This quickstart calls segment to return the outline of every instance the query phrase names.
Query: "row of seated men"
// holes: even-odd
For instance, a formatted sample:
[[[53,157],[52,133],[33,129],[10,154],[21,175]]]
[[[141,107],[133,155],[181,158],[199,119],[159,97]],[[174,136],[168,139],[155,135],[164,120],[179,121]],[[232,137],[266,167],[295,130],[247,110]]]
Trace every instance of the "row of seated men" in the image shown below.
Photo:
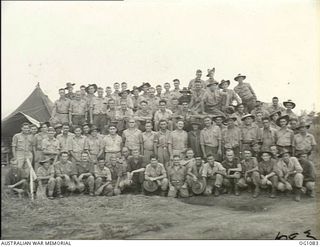
[[[122,150],[127,152],[119,158],[112,153],[107,162],[105,158],[100,158],[95,162],[91,162],[88,152],[82,152],[80,160],[75,162],[69,161],[69,153],[64,151],[60,153],[58,159],[47,158],[40,161],[41,165],[36,172],[35,188],[45,187],[48,199],[61,198],[74,193],[81,194],[86,193],[92,196],[116,196],[122,193],[158,194],[162,196],[175,197],[187,197],[197,195],[212,195],[229,194],[233,193],[238,197],[243,190],[249,191],[255,198],[259,196],[261,190],[265,190],[269,193],[271,198],[275,198],[278,192],[294,192],[296,201],[300,201],[302,193],[315,197],[315,171],[314,164],[309,160],[306,152],[297,153],[295,157],[291,155],[289,150],[283,149],[277,157],[268,150],[264,150],[259,153],[260,161],[252,155],[252,151],[248,149],[244,150],[243,159],[236,157],[232,149],[227,149],[221,163],[216,161],[214,155],[209,154],[204,162],[203,157],[195,156],[192,149],[187,150],[183,159],[179,155],[175,154],[170,162],[163,164],[159,162],[156,156],[150,155],[150,162],[146,163],[144,158],[138,150],[132,150],[131,155],[128,155],[128,150],[125,146]],[[6,176],[6,183],[11,190],[20,194],[29,191],[29,176],[18,165],[17,159],[13,158],[10,163],[10,169]]]

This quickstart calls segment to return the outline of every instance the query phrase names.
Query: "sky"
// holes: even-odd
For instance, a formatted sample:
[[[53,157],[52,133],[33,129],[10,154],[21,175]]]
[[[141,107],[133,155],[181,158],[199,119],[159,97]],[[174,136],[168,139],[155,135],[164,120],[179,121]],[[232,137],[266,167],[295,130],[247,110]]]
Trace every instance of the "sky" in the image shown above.
[[[270,0],[266,1],[246,0],[233,1],[229,0],[207,0],[128,1],[71,2],[53,1],[42,2],[34,1],[2,2],[2,47],[1,100],[2,118],[14,111],[34,89],[37,82],[52,101],[58,99],[58,89],[65,86],[65,82],[74,82],[76,89],[83,84],[95,83],[104,87],[114,83],[126,81],[131,87],[147,81],[154,85],[170,82],[176,78],[180,79],[182,86],[187,86],[189,81],[194,78],[196,69],[201,69],[205,80],[207,68],[216,67],[216,80],[228,79],[232,81],[230,89],[237,85],[233,79],[239,73],[244,74],[256,92],[259,100],[270,102],[273,96],[278,96],[281,102],[290,99],[297,103],[296,112],[304,109],[320,111],[320,103],[316,95],[320,95],[320,0]]]

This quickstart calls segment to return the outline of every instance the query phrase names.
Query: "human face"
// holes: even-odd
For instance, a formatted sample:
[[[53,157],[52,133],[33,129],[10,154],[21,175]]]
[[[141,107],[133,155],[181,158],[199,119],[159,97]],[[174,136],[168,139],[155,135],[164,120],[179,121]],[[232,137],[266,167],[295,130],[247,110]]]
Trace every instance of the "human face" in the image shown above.
[[[55,134],[55,131],[51,130],[48,131],[48,136],[49,138],[53,138]]]
[[[117,130],[116,127],[112,126],[109,127],[109,132],[111,135],[115,135]]]
[[[264,128],[269,128],[270,127],[270,123],[269,120],[265,120],[267,119],[263,120],[263,124]]]
[[[66,163],[68,159],[68,154],[64,153],[63,153],[60,158],[61,162]]]
[[[124,91],[121,95],[122,98],[125,99],[129,96],[128,95],[127,91]]]
[[[215,91],[217,88],[217,84],[212,84],[209,88],[211,92]]]
[[[82,133],[81,128],[76,128],[74,131],[74,133],[77,137],[81,136],[81,131]]]
[[[245,159],[249,159],[253,156],[252,155],[250,151],[245,151],[244,153],[244,157]]]
[[[173,165],[175,166],[179,166],[180,164],[180,157],[177,156],[173,158]]]
[[[43,165],[43,167],[47,170],[48,170],[50,166],[50,162],[45,162]]]
[[[261,113],[257,113],[256,116],[256,121],[260,122],[262,120],[263,114]]]
[[[223,83],[222,85],[222,89],[227,89],[228,87],[228,83]]]
[[[226,153],[226,159],[229,161],[233,161],[234,155],[234,153],[230,151]]]
[[[159,94],[160,95],[162,91],[162,87],[160,86],[161,87],[156,87],[157,94]]]
[[[227,122],[227,125],[231,127],[235,126],[234,125],[234,120],[233,119],[229,119]]]
[[[47,133],[48,129],[47,125],[45,124],[44,123],[41,127],[41,132],[46,133]]]
[[[194,153],[193,150],[188,150],[186,153],[186,157],[190,159],[194,157]]]
[[[211,119],[209,118],[205,118],[204,121],[204,125],[207,127],[211,126]]]
[[[65,125],[62,127],[62,132],[63,134],[67,134],[69,131],[69,126]]]
[[[150,161],[151,165],[155,167],[157,164],[158,163],[156,158],[152,158]]]
[[[150,88],[148,91],[150,96],[154,96],[155,92],[155,89],[154,88]]]
[[[129,149],[125,147],[122,149],[122,154],[124,157],[128,157],[129,155]]]
[[[103,93],[104,93],[103,89],[98,89],[97,93],[98,91],[98,97],[103,97]]]
[[[103,160],[99,160],[98,163],[99,168],[102,169],[105,165],[105,161]]]
[[[198,71],[196,73],[196,78],[199,79],[201,78],[202,74],[202,72]]]
[[[143,102],[140,104],[141,110],[145,111],[147,108],[147,104],[144,102]]]
[[[129,127],[130,128],[134,128],[135,126],[135,120],[131,119],[131,121],[130,119],[128,125]]]
[[[80,89],[81,95],[85,95],[86,94],[85,87],[81,87]]]
[[[88,154],[86,153],[82,153],[81,157],[82,159],[82,161],[88,161]]]
[[[188,107],[188,103],[184,102],[182,105],[184,110],[188,110],[189,106]]]
[[[61,98],[65,97],[65,90],[59,90],[59,93],[60,97],[63,97]]]
[[[244,111],[244,106],[242,105],[240,105],[237,109],[238,112],[243,113]]]
[[[147,93],[149,88],[147,85],[144,85],[142,88],[145,93]]]
[[[195,82],[194,86],[195,84],[195,89],[197,89],[197,90],[201,89],[201,83],[199,82]]]
[[[110,163],[113,165],[115,165],[117,161],[117,158],[115,156],[111,156],[110,159]]]
[[[22,133],[25,134],[29,134],[30,130],[30,127],[28,125],[24,125],[22,128]]]
[[[218,126],[221,126],[222,124],[223,119],[219,117],[215,119],[215,121]]]
[[[279,101],[277,98],[273,98],[272,100],[272,104],[275,106],[277,106]]]
[[[179,81],[176,81],[172,84],[174,84],[174,88],[177,89],[179,89],[180,83]]]
[[[126,110],[127,108],[127,103],[123,101],[122,101],[120,105],[122,110]]]
[[[122,82],[121,87],[123,91],[126,90],[127,90],[127,83],[123,83]]]
[[[287,103],[285,106],[285,108],[290,109],[294,108],[293,107],[293,104],[291,103]]]
[[[272,117],[272,120],[275,122],[279,117],[279,115],[278,114],[274,114]]]
[[[160,125],[160,129],[165,130],[167,127],[167,123],[166,122],[162,122],[158,125]]]
[[[159,107],[159,108],[161,111],[165,111],[166,107],[166,104],[164,102],[160,102]]]
[[[94,86],[90,86],[88,89],[88,91],[90,94],[94,94],[95,89]]]
[[[184,126],[184,122],[182,121],[178,121],[177,124],[177,129],[182,130]]]
[[[173,106],[177,106],[179,102],[177,99],[173,99],[175,100],[172,100],[172,104]]]
[[[300,127],[299,130],[300,133],[305,134],[307,132],[307,128],[305,127]]]
[[[109,105],[110,109],[114,109],[115,107],[115,102],[116,101],[113,100],[109,101]]]
[[[298,123],[296,120],[292,120],[291,119],[290,124],[293,128],[297,127]]]
[[[165,86],[164,87],[167,92],[170,90],[170,85],[171,84],[167,83],[163,85]]]
[[[114,83],[114,89],[115,91],[119,91],[120,87],[120,84],[118,83]]]
[[[279,123],[281,127],[283,127],[287,125],[287,121],[284,119],[280,119]]]
[[[80,100],[81,98],[81,92],[80,91],[76,91],[75,94],[75,98],[76,100]]]
[[[133,91],[133,95],[137,97],[139,96],[139,91],[140,90],[136,89]]]
[[[111,88],[106,88],[106,94],[109,95],[113,92],[112,91]]]
[[[194,131],[198,130],[199,129],[199,125],[197,124],[193,124],[192,127]]]
[[[246,125],[250,125],[253,121],[254,120],[250,117],[247,117],[244,121]]]
[[[91,131],[91,136],[93,137],[97,137],[98,132],[96,131],[98,130],[95,130]]]
[[[278,150],[276,146],[272,146],[270,147],[270,151],[271,151],[273,155],[277,155],[278,154]]]
[[[289,153],[286,153],[282,155],[282,159],[286,162],[289,162],[290,157]]]
[[[83,133],[88,134],[90,131],[90,129],[88,125],[84,125],[86,126],[83,126]]]
[[[261,157],[263,161],[269,161],[271,158],[270,154],[268,153],[263,153]]]
[[[196,160],[196,166],[201,166],[202,164],[202,159],[199,157],[197,157]]]
[[[139,156],[139,151],[137,150],[133,150],[132,152],[132,156],[136,158]]]
[[[30,131],[32,135],[35,135],[37,132],[37,127],[36,126],[32,126]]]
[[[259,152],[260,150],[260,145],[259,144],[255,144],[252,146],[252,150],[256,152]]]
[[[215,164],[214,163],[214,161],[215,161],[213,156],[210,156],[207,158],[207,162],[211,165]]]
[[[152,128],[152,124],[150,123],[146,123],[145,128],[147,132],[151,132]]]

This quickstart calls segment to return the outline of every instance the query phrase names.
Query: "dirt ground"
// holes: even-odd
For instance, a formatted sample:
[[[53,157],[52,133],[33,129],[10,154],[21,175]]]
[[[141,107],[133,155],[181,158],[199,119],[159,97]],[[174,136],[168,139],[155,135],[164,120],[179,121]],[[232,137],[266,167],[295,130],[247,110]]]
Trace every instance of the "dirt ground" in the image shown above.
[[[268,198],[268,194],[262,194],[258,199],[253,199],[249,194],[244,192],[240,197],[229,195],[223,195],[219,197],[193,197],[186,199],[163,198],[158,196],[124,195],[109,198],[105,197],[74,196],[52,201],[45,200],[32,202],[28,199],[10,198],[2,198],[2,207],[1,214],[2,218],[1,231],[2,239],[136,239],[275,239],[278,233],[284,234],[299,233],[299,239],[307,238],[303,232],[310,229],[313,236],[320,238],[318,222],[320,217],[320,211],[317,207],[316,200],[304,196],[300,203],[293,201],[293,195],[287,196],[281,195],[276,199]],[[319,190],[317,195],[319,199]]]

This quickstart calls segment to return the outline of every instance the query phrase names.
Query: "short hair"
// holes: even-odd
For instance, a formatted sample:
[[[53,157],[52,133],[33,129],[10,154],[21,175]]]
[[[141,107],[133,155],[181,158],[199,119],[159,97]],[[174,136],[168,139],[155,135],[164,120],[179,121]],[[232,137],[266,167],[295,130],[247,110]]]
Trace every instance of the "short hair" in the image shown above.
[[[118,85],[116,84],[120,85],[120,83],[116,82],[112,85]]]
[[[83,130],[82,129],[79,125],[76,126],[74,126],[73,130],[75,131],[77,129]]]
[[[150,156],[150,161],[152,159],[156,159],[157,161],[157,156],[153,154],[151,155]]]
[[[70,128],[69,124],[68,123],[64,123],[63,122],[62,127],[66,126]]]
[[[85,85],[81,85],[80,88],[81,89],[82,88],[86,88],[86,86]]]
[[[144,103],[148,104],[149,103],[145,100],[143,100],[139,103],[141,104]]]
[[[173,158],[179,158],[180,159],[181,158],[180,155],[176,155],[178,154],[174,155],[173,154]]]
[[[106,89],[111,89],[111,87],[109,86],[107,86]]]
[[[275,96],[276,97],[271,98],[273,99],[271,100],[276,99],[278,100],[278,97]]]
[[[156,88],[162,87],[161,88],[163,87],[161,85],[157,85]]]
[[[98,87],[97,90],[105,90],[101,87]]]
[[[159,126],[162,122],[168,123],[167,120],[163,119],[162,118],[159,122]]]
[[[252,151],[250,149],[246,149],[242,152],[244,153],[245,152],[250,152],[252,155]]]
[[[267,117],[263,117],[262,120],[262,121],[266,120],[270,121],[271,120]]]
[[[57,91],[64,91],[65,93],[65,88],[61,88]]]
[[[126,82],[122,82],[121,85],[126,84],[128,83]]]
[[[201,73],[203,72],[199,69],[195,72],[197,73]]]
[[[25,122],[21,124],[21,128],[25,126],[31,127],[30,126],[30,124],[26,122]]]
[[[234,151],[231,149],[227,149],[225,153],[228,154],[226,153],[230,153],[234,154]],[[251,150],[250,149],[250,151],[251,151]]]
[[[169,85],[170,87],[170,83],[169,82],[165,82],[167,83],[164,83],[164,85]]]
[[[159,106],[161,103],[167,104],[167,101],[165,99],[161,99],[159,102]]]
[[[31,124],[29,127],[31,128],[34,127],[38,128],[35,124]]]
[[[213,154],[208,154],[207,157],[207,159],[211,157],[214,158],[215,158]]]
[[[209,116],[205,116],[203,119],[203,120],[208,119],[210,119],[212,122],[212,118]]]
[[[70,154],[66,151],[62,151],[60,154],[60,158],[63,154],[67,154],[68,157],[69,155]]]
[[[180,82],[179,79],[174,79],[173,82]]]
[[[115,101],[114,99],[109,99],[108,102],[109,103],[112,101],[116,102]]]
[[[105,159],[100,157],[100,158],[97,159],[98,162],[102,160],[103,161],[105,161]]]

